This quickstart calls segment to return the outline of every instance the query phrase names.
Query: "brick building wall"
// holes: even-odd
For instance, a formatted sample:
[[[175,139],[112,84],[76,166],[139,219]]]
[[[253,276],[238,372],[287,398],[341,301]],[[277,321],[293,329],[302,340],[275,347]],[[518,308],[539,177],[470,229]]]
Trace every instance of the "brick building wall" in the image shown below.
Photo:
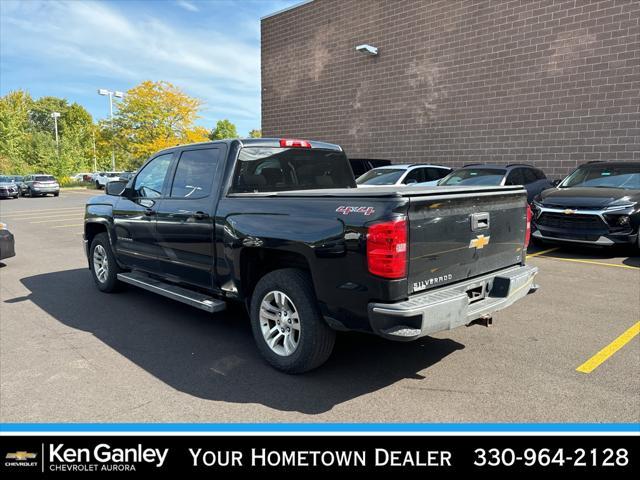
[[[470,162],[533,163],[555,177],[566,173],[579,164],[592,160],[640,160],[640,0],[316,0],[262,20],[262,128],[264,136],[287,136],[325,140],[341,144],[350,157],[391,159],[395,162],[429,162],[458,166]],[[379,56],[368,56],[355,51],[355,46],[364,43],[379,47]]]

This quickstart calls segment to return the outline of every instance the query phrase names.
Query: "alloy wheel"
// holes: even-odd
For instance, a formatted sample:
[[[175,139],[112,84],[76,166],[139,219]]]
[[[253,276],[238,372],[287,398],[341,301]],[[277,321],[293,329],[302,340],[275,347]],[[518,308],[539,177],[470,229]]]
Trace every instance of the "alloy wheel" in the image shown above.
[[[301,327],[298,312],[292,300],[284,293],[280,291],[271,291],[266,294],[261,302],[259,316],[261,329],[265,342],[274,353],[281,356],[291,356],[296,350],[300,341]]]

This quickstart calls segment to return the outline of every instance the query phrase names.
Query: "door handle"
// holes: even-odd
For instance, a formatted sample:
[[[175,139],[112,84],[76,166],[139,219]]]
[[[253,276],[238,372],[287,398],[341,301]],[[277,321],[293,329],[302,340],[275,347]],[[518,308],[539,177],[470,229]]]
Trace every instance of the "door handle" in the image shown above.
[[[144,215],[146,216],[150,216],[154,214],[156,212],[150,208],[146,208],[144,211]]]
[[[201,211],[196,211],[192,216],[196,219],[201,220],[206,219],[210,216],[206,213]]]

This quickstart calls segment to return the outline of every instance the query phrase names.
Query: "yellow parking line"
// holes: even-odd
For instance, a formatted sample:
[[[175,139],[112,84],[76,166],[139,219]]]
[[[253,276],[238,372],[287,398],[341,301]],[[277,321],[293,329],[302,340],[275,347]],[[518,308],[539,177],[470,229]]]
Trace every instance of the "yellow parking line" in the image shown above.
[[[532,258],[538,256],[555,251],[559,249],[559,247],[556,247],[541,251],[531,254],[527,255],[526,258]]]
[[[74,220],[79,219],[77,215],[76,216],[70,217],[66,217],[58,218],[47,220],[41,220],[34,222],[29,222],[30,224],[34,224],[51,223],[69,220]]]
[[[59,228],[72,227],[83,226],[84,224],[82,223],[80,224],[74,224],[62,225],[50,227],[53,228]]]
[[[597,353],[584,363],[577,368],[576,370],[582,373],[590,373],[636,336],[640,333],[640,321],[639,321],[627,330],[608,345]]]
[[[640,270],[640,267],[636,267],[628,265],[608,263],[588,260],[576,259],[548,256],[539,257],[554,260],[570,262],[590,264],[604,266],[622,268],[636,270]]]

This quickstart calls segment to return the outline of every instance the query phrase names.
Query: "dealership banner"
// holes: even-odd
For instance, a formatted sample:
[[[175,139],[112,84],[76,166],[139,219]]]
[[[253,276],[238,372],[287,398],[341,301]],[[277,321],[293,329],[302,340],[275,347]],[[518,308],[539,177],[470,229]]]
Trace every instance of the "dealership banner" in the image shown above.
[[[554,472],[603,472],[637,474],[637,436],[522,436],[449,435],[445,436],[343,435],[311,435],[153,436],[70,435],[66,436],[1,436],[0,440],[2,460],[0,471],[3,475],[34,474],[46,477],[73,474],[119,475],[123,473],[204,475],[223,472],[281,473],[286,472],[400,472],[417,475],[433,473]]]

